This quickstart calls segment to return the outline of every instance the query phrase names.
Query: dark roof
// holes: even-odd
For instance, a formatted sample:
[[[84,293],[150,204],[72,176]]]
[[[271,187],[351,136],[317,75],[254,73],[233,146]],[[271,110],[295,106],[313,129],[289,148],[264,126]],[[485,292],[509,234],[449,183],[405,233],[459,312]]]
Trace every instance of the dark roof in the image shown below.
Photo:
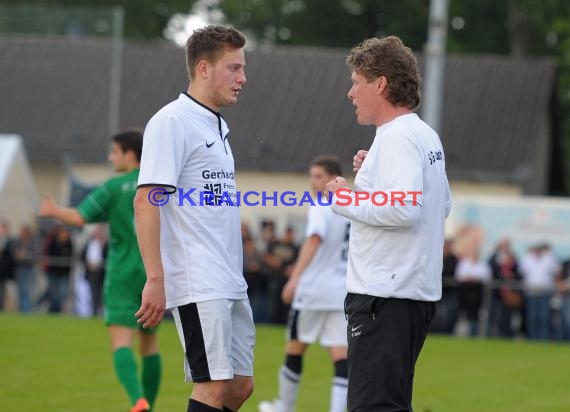
[[[349,165],[354,151],[369,145],[373,138],[374,128],[357,126],[353,108],[345,96],[350,86],[350,72],[344,61],[347,50],[303,48],[279,48],[249,52],[246,57],[248,82],[236,105],[222,111],[231,128],[230,137],[238,169],[305,171],[312,156],[323,153],[336,153]],[[111,42],[105,40],[25,37],[1,37],[0,42],[0,131],[17,133],[23,135],[30,159],[60,159],[63,153],[71,154],[74,161],[105,161],[108,144],[108,114],[110,87]],[[447,58],[441,135],[446,153],[450,178],[505,180],[522,179],[536,166],[536,144],[549,112],[555,80],[555,64],[549,58],[515,59],[504,56],[474,56],[452,55]],[[183,49],[164,43],[124,42],[120,110],[120,127],[144,126],[153,113],[177,96],[187,85]]]
[[[550,121],[551,102],[555,86],[556,65],[550,58],[517,59],[500,56],[449,56],[446,69],[447,78],[444,95],[444,118],[442,124],[441,136],[445,151],[448,171],[452,176],[484,179],[491,178],[498,180],[525,179],[535,166],[538,139],[544,137],[545,122]]]
[[[90,39],[71,39],[54,37],[41,39],[33,37],[1,37],[0,42],[0,66],[2,70],[0,81],[0,131],[17,133],[23,136],[30,159],[59,160],[65,154],[71,155],[74,161],[105,162],[109,141],[108,129],[112,49],[110,41]],[[120,127],[144,127],[151,115],[184,88],[185,79],[183,51],[166,44],[150,43],[126,43],[124,47],[122,73],[120,111]]]

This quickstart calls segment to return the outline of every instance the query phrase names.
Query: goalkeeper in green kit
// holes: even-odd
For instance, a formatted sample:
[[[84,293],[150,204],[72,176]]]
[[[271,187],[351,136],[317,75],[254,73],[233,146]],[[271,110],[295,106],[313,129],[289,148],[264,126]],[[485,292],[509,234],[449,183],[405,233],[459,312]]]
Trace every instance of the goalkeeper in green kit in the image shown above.
[[[110,239],[103,290],[104,318],[110,334],[115,371],[120,382],[126,391],[131,401],[131,412],[150,411],[155,401],[159,386],[161,371],[161,362],[155,330],[144,329],[138,325],[135,315],[141,304],[141,294],[146,281],[146,276],[135,233],[133,204],[139,172],[143,137],[141,131],[128,130],[115,135],[112,139],[109,161],[113,164],[115,171],[123,174],[108,180],[88,195],[76,209],[58,206],[50,196],[46,196],[41,205],[40,216],[56,218],[66,224],[81,226],[86,223],[108,222],[110,229]],[[132,349],[134,336],[138,330],[142,360],[142,375],[138,374],[136,360]]]

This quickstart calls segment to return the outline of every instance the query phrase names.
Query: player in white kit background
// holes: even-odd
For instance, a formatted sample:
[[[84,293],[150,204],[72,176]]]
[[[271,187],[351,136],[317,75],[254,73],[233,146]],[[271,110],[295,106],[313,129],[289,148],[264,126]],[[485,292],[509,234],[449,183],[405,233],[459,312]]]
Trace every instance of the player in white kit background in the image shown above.
[[[303,356],[308,346],[319,341],[321,345],[327,348],[334,367],[329,410],[333,412],[342,412],[346,410],[347,383],[347,342],[346,331],[347,323],[344,312],[344,301],[346,294],[346,269],[348,252],[349,220],[332,212],[331,207],[327,205],[321,205],[315,200],[316,205],[309,208],[305,239],[291,275],[282,292],[282,298],[286,304],[292,303],[287,329],[287,339],[285,364],[279,369],[279,398],[273,401],[264,401],[259,404],[259,412],[291,412],[295,410],[297,394],[302,375]],[[329,155],[321,155],[311,162],[309,173],[311,186],[313,193],[324,192],[325,183],[342,175],[341,164],[337,157]]]

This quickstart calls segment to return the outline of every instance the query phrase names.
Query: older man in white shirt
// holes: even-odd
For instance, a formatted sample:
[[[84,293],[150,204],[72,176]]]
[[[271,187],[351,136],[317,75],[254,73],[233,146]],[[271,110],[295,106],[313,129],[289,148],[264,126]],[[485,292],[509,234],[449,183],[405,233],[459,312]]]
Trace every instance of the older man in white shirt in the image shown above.
[[[412,52],[395,36],[369,39],[353,49],[346,62],[352,67],[353,85],[348,94],[356,110],[358,124],[376,126],[376,137],[355,177],[354,192],[347,194],[346,181],[340,177],[327,185],[327,190],[334,193],[332,210],[351,220],[347,277],[347,295],[345,306],[348,317],[348,411],[411,411],[414,369],[435,312],[435,302],[441,298],[441,280],[444,234],[444,221],[451,207],[451,198],[445,170],[445,158],[439,136],[413,112],[420,103],[419,89],[420,79],[417,62]]]

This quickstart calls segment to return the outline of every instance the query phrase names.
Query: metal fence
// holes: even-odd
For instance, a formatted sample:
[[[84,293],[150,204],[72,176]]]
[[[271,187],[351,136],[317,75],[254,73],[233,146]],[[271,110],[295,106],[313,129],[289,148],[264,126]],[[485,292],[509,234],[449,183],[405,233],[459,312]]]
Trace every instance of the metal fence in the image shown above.
[[[527,302],[529,294],[525,289],[524,281],[518,280],[494,280],[482,284],[482,295],[481,304],[478,316],[476,336],[482,338],[488,337],[511,338],[528,338],[527,315]],[[432,327],[432,332],[449,334],[457,336],[470,336],[468,322],[464,313],[459,312],[458,303],[460,283],[450,278],[443,278],[444,291],[442,300],[437,303],[438,309]],[[553,284],[553,289],[548,295],[549,305],[548,327],[549,340],[558,340],[570,338],[564,328],[565,317],[569,315],[563,313],[563,302],[570,297],[564,294],[559,293]],[[507,335],[501,332],[499,324],[501,312],[507,306],[497,294],[498,291],[505,288],[520,293],[522,300],[518,308],[507,308],[510,312],[511,330],[512,334]]]

